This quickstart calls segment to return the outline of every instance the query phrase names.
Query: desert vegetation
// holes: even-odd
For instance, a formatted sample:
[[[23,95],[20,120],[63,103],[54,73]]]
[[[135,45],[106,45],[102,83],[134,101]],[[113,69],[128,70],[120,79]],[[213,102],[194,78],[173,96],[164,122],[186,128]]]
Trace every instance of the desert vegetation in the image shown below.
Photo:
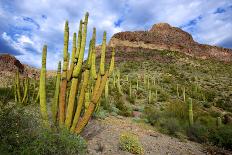
[[[87,154],[88,141],[81,135],[91,120],[103,120],[108,117],[118,117],[122,119],[129,118],[134,123],[141,126],[146,130],[147,125],[153,130],[177,138],[181,141],[194,141],[218,149],[231,150],[232,146],[232,62],[222,62],[211,59],[204,60],[191,57],[179,52],[166,50],[135,51],[126,53],[121,50],[113,50],[107,55],[106,31],[103,35],[100,55],[96,51],[96,28],[93,28],[93,33],[89,43],[88,56],[84,59],[89,14],[87,12],[84,19],[80,21],[78,34],[74,33],[72,43],[72,51],[69,55],[69,26],[68,21],[65,22],[64,35],[63,61],[58,62],[56,76],[48,78],[46,76],[47,45],[44,45],[42,52],[40,76],[40,80],[20,76],[19,70],[15,74],[13,82],[6,87],[0,89],[0,153],[5,154]],[[135,154],[145,154],[146,151],[143,146],[140,137],[133,133],[133,129],[125,131],[118,135],[118,149]],[[121,58],[127,58],[125,62]],[[119,58],[117,62],[115,56]]]

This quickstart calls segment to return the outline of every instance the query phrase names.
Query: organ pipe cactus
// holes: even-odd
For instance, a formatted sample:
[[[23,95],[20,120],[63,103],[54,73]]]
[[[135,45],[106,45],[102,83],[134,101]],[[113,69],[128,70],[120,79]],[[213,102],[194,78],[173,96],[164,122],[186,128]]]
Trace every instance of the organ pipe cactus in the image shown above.
[[[152,101],[152,94],[151,90],[149,90],[148,99],[148,100],[149,105]]]
[[[100,74],[103,76],[105,73],[105,59],[106,45],[106,33],[104,30],[103,39],[102,45],[101,56],[102,54],[100,61]]]
[[[82,35],[80,51],[79,53],[77,65],[74,67],[73,74],[73,78],[71,82],[71,86],[69,96],[67,110],[65,124],[67,128],[70,128],[73,114],[74,104],[77,91],[78,77],[81,71],[84,57],[84,54],[86,42],[87,29],[88,19],[89,14],[87,13],[86,12],[84,23],[83,31]]]
[[[183,92],[183,97],[184,103],[186,101],[185,88],[184,86],[183,90],[182,94]]]
[[[67,75],[67,80],[70,81],[74,67],[75,63],[75,59],[76,49],[76,33],[74,33],[73,36],[72,51],[71,61],[70,68]]]
[[[132,85],[130,80],[129,85],[129,95],[131,99],[132,96]]]
[[[63,126],[65,119],[65,105],[66,97],[67,81],[67,77],[68,61],[68,46],[69,32],[68,21],[65,22],[64,40],[63,59],[63,69],[61,77],[60,95],[59,100],[59,123],[60,127]]]
[[[96,72],[95,59],[95,54],[96,29],[94,29],[93,36],[91,39],[89,46],[89,52],[86,63],[83,63],[84,58],[84,54],[86,42],[87,29],[88,17],[88,13],[86,13],[84,22],[80,21],[80,25],[79,29],[77,45],[75,45],[75,35],[73,41],[72,58],[70,68],[68,71],[68,37],[69,33],[68,22],[65,23],[64,45],[63,66],[63,70],[61,76],[61,82],[59,90],[59,78],[57,78],[56,87],[56,92],[55,92],[52,110],[53,110],[52,115],[54,123],[57,117],[57,112],[59,112],[59,125],[61,128],[65,127],[73,133],[79,134],[87,124],[90,118],[97,107],[97,103],[99,103],[99,100],[108,81],[108,78],[112,72],[114,67],[114,49],[112,52],[112,57],[109,69],[105,71],[106,33],[104,32],[103,38],[101,58],[100,69],[98,73]],[[40,103],[42,117],[45,121],[48,118],[46,108],[46,89],[45,84],[46,62],[46,45],[43,51],[42,65],[40,81]],[[57,77],[59,77],[60,73],[60,65],[58,65]],[[59,98],[59,108],[56,107]],[[67,83],[70,87],[70,91],[67,87]],[[65,94],[69,94],[67,98]],[[93,84],[95,86],[91,89]],[[48,125],[45,123],[46,127]],[[85,108],[82,106],[85,105]],[[75,54],[73,52],[76,51]],[[81,110],[86,109],[83,111]]]
[[[61,63],[59,60],[58,66],[56,80],[56,84],[54,97],[52,105],[52,116],[53,122],[55,125],[57,118],[57,111],[58,107],[57,109],[59,102],[59,92],[60,88],[61,72]]]
[[[109,79],[106,83],[105,88],[105,98],[107,104],[109,100]]]
[[[221,117],[217,117],[217,121],[216,124],[218,128],[221,127],[222,123]]]
[[[46,101],[46,61],[47,51],[47,47],[45,44],[43,48],[42,59],[42,64],[40,76],[40,83],[39,87],[40,91],[39,90],[40,94],[40,110],[41,114],[45,127],[48,127],[49,126],[48,121],[48,117]]]
[[[188,111],[189,121],[189,125],[192,126],[193,124],[193,115],[192,104],[192,100],[193,99],[189,98],[188,107]]]
[[[177,83],[176,88],[177,96],[179,99],[179,87]]]
[[[136,88],[138,92],[139,89],[139,77],[137,77]]]

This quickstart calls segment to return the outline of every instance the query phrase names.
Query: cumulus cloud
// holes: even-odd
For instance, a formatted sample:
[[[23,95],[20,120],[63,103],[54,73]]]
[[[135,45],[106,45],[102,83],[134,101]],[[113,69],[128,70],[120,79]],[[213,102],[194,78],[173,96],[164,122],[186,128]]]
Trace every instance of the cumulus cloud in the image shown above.
[[[232,48],[232,4],[231,0],[193,0],[167,0],[161,1],[145,0],[141,1],[135,0],[93,0],[89,1],[79,0],[75,1],[69,0],[58,0],[54,1],[50,0],[35,0],[31,1],[25,0],[0,0],[0,53],[7,52],[16,55],[22,62],[27,63],[36,67],[40,67],[41,51],[44,44],[48,44],[48,69],[55,69],[59,60],[62,60],[63,38],[64,21],[69,19],[70,35],[70,46],[73,32],[77,32],[79,20],[84,17],[86,11],[90,12],[88,31],[88,41],[90,38],[93,26],[97,28],[97,43],[100,44],[102,39],[103,31],[106,30],[108,41],[114,33],[129,30],[148,30],[154,23],[163,22],[171,23],[171,25],[179,27],[192,34],[194,39],[200,43],[204,43]]]

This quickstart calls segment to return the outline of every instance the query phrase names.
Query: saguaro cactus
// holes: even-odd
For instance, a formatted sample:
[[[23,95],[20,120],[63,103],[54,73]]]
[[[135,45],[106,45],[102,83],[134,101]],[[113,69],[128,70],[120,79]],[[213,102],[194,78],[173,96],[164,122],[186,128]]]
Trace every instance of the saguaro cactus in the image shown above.
[[[47,47],[45,44],[43,48],[42,59],[42,64],[40,76],[40,87],[39,85],[40,91],[39,90],[40,94],[40,110],[42,118],[44,122],[45,127],[48,127],[49,126],[48,121],[48,117],[46,101],[46,61],[47,51]]]
[[[189,103],[188,101],[189,105],[188,103],[188,109],[189,121],[189,125],[192,126],[193,124],[193,115],[192,104],[192,100],[193,99],[189,98]]]

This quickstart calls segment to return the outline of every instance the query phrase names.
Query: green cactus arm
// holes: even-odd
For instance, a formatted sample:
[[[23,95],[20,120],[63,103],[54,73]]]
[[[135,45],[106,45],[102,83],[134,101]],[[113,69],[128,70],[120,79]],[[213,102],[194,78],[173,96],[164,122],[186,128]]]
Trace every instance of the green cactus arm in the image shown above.
[[[95,46],[96,42],[95,44],[96,40],[96,28],[93,28],[93,32],[92,43],[92,56],[91,61],[92,59],[91,68],[91,74],[92,78],[96,80],[97,79],[96,66],[96,51]]]
[[[89,105],[90,101],[90,94],[89,89],[85,94],[85,99],[84,104],[85,102],[85,111],[86,111]]]
[[[76,110],[73,121],[71,128],[71,132],[74,132],[75,129],[79,119],[82,107],[84,100],[86,90],[89,80],[89,70],[87,70],[89,69],[85,70],[84,75],[84,77],[81,89],[80,95],[78,101]]]
[[[192,104],[192,100],[193,99],[189,98],[188,110],[189,114],[189,125],[192,126],[193,124],[193,115]]]
[[[24,85],[24,93],[22,101],[22,103],[26,104],[24,103],[26,103],[26,99],[28,96],[29,82],[29,81],[28,77],[26,77]]]
[[[68,22],[67,20],[65,24],[64,37],[64,48],[63,52],[64,50],[63,57],[63,65],[61,79],[62,80],[61,83],[60,89],[59,106],[59,123],[60,127],[62,127],[64,123],[65,117],[65,105],[66,97],[67,81],[67,77],[68,61],[68,47],[69,35],[69,31]]]
[[[17,90],[17,95],[18,101],[20,104],[21,100],[21,96],[20,83],[19,72],[17,69],[16,76],[16,84],[17,88],[16,86]]]
[[[76,33],[74,33],[73,36],[72,50],[72,54],[70,68],[68,72],[67,79],[69,82],[72,76],[72,73],[74,68],[75,62],[76,47]]]
[[[93,41],[91,38],[89,45],[88,55],[87,62],[87,68],[90,69],[91,68],[92,58],[92,47]]]
[[[52,105],[51,106],[52,115],[53,123],[56,124],[58,110],[57,106],[58,108],[59,98],[60,85],[61,75],[61,63],[59,60],[58,66],[56,79],[56,83],[55,92]]]
[[[102,77],[105,73],[105,59],[106,45],[106,32],[104,31],[102,44],[101,51],[100,67],[100,73]]]
[[[14,86],[14,90],[15,102],[17,103],[18,102],[17,97],[17,85],[15,80]],[[15,79],[16,81],[16,78]]]
[[[107,80],[105,87],[105,95],[106,103],[108,103],[109,99],[109,80]]]
[[[100,83],[101,83],[97,92],[93,93],[95,94],[92,99],[90,103],[88,108],[84,114],[80,122],[79,121],[75,130],[75,133],[80,134],[80,133],[87,124],[95,109],[95,107],[100,98],[101,95],[104,89],[106,83],[108,79],[109,72],[107,71],[105,75],[102,78]],[[96,88],[96,85],[95,86]]]
[[[84,54],[86,42],[87,29],[88,19],[88,15],[89,17],[88,11],[85,16],[84,27],[82,35],[81,39],[82,38],[81,42],[80,53],[79,53],[77,65],[75,67],[73,73],[73,77],[77,78],[82,68],[83,58],[84,60]]]
[[[111,75],[114,69],[115,59],[115,50],[113,47],[112,51],[112,55],[110,63],[109,71],[109,75]]]
[[[43,48],[42,59],[42,66],[40,76],[40,92],[39,90],[40,94],[40,110],[41,114],[45,127],[49,127],[48,121],[48,117],[46,101],[46,61],[47,51],[47,47],[45,44]]]
[[[80,51],[81,46],[82,34],[82,20],[80,20],[79,28],[78,35],[77,46],[75,54],[75,58],[74,60],[75,66],[77,64]]]

